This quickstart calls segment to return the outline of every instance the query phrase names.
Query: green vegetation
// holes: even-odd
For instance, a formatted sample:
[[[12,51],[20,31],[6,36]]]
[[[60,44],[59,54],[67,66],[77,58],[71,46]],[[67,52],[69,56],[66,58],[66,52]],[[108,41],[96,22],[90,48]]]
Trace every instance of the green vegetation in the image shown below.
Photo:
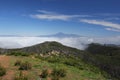
[[[120,61],[119,63],[120,59],[120,47],[118,47],[114,45],[103,45],[95,43],[91,43],[93,44],[89,44],[88,48],[86,50],[88,53],[85,54],[84,60],[89,63],[93,64],[97,66],[101,69],[106,71],[107,72],[111,75],[111,77],[117,78],[119,80],[120,78]]]
[[[27,60],[26,62],[20,64],[19,70],[28,70],[32,69],[32,67],[31,62],[30,64]]]
[[[6,74],[6,69],[0,65],[0,76],[2,76]]]
[[[20,71],[19,75],[14,78],[14,80],[29,80],[27,76],[23,75],[22,71]]]
[[[30,63],[27,61],[23,63],[22,62],[21,60],[17,60],[14,64],[15,66],[19,66],[19,70],[30,70],[32,67],[31,63]]]
[[[22,57],[24,56],[8,56],[9,58],[9,67],[5,69],[7,69],[7,71],[12,71],[14,72],[13,76],[14,76],[14,79],[12,80],[37,80],[41,78],[44,80],[50,79],[55,80],[85,80],[89,79],[94,80],[107,80],[107,78],[106,78],[101,74],[101,70],[100,70],[94,66],[91,66],[87,64],[80,60],[78,61],[82,64],[80,65],[84,68],[82,70],[75,66],[67,65],[64,63],[68,58],[68,60],[70,59],[74,59],[70,57],[65,57],[64,55],[62,59],[62,55],[60,56],[56,56],[57,57],[55,58],[60,58],[56,60],[61,60],[57,62],[60,62],[58,63],[56,62],[52,63],[47,60],[48,59],[52,59],[55,57],[55,56],[53,56],[52,57],[52,58],[51,57],[51,56],[46,57],[38,58],[34,57],[33,59],[31,56],[25,57],[27,56]],[[21,65],[21,64],[25,63],[26,66],[26,60],[28,63],[28,60],[31,64],[32,69],[28,69],[24,68],[24,70],[19,70],[19,68]],[[18,62],[18,64],[20,60],[20,65],[15,66],[15,63]],[[96,71],[97,72],[92,71],[94,68]],[[77,59],[76,59],[74,60],[79,60]],[[22,73],[19,72],[22,71]],[[17,75],[14,75],[15,73]]]
[[[61,78],[65,77],[67,74],[66,70],[62,68],[54,68],[54,69],[50,71],[47,69],[42,70],[42,72],[40,76],[40,78],[45,78],[49,77],[53,80],[59,80]]]
[[[13,51],[9,53],[6,55],[10,55],[19,56],[28,56],[30,55],[26,53],[21,51]]]
[[[65,69],[61,69],[57,68],[59,69],[55,68],[54,68],[51,74],[53,76],[52,79],[53,80],[58,80],[63,77],[65,77],[67,73]]]
[[[120,63],[119,65],[120,57],[120,48],[116,46],[103,45],[97,44],[90,44],[86,50],[82,51],[74,48],[68,47],[56,42],[46,42],[41,44],[29,47],[18,49],[16,49],[4,50],[5,53],[9,53],[6,55],[9,56],[11,61],[9,66],[7,69],[9,72],[10,70],[16,72],[17,75],[20,70],[24,71],[23,72],[24,75],[24,73],[28,75],[29,80],[37,80],[41,78],[44,80],[50,79],[55,80],[110,80],[108,79],[119,80],[120,78]]]
[[[47,78],[47,77],[49,74],[47,69],[43,69],[45,70],[42,70],[42,72],[40,76],[42,78]]]
[[[21,65],[21,61],[19,60],[17,60],[14,65],[16,66],[20,66]]]

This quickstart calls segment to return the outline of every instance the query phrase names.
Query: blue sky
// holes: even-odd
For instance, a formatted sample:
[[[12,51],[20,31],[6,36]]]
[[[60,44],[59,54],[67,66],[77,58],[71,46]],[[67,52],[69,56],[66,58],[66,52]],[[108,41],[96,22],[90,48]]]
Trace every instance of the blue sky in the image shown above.
[[[120,0],[0,0],[0,35],[14,35],[33,36],[45,34],[52,34],[60,32],[72,34],[78,34],[84,36],[95,36],[99,37],[100,36],[104,37],[109,36],[119,36],[120,34],[120,9],[119,11],[120,5]]]

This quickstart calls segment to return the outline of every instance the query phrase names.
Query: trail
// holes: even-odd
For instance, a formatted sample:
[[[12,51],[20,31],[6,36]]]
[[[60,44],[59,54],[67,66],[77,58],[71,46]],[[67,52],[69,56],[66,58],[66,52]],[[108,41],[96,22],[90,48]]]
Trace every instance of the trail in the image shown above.
[[[13,80],[14,75],[14,71],[12,70],[10,70],[9,66],[10,68],[10,56],[0,55],[0,62],[1,66],[2,66],[7,69],[6,75],[2,77],[2,80]]]

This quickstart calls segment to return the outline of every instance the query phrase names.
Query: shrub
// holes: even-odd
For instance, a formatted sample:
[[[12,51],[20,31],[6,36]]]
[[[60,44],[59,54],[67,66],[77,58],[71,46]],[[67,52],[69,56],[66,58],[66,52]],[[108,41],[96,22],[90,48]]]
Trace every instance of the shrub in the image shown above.
[[[21,63],[19,69],[20,70],[30,70],[32,67],[31,63],[30,63],[26,61],[25,63]]]
[[[66,75],[66,70],[64,69],[60,69],[58,70],[60,77],[65,77]]]
[[[60,62],[59,58],[53,57],[49,57],[51,58],[47,58],[47,61],[51,63],[59,63]]]
[[[21,65],[21,61],[19,60],[17,60],[14,65],[16,66],[20,66]]]
[[[69,66],[73,66],[81,70],[85,69],[84,68],[82,64],[79,64],[81,63],[76,60],[70,59],[68,59],[63,62],[64,64]]]
[[[75,61],[77,60],[70,59],[68,59],[63,63],[70,66],[75,66],[79,65],[79,62]]]
[[[6,69],[0,65],[0,76],[2,76],[6,74]]]
[[[43,69],[45,70],[42,70],[42,72],[40,76],[42,78],[46,78],[49,74],[47,69]]]
[[[53,68],[52,75],[53,76],[52,80],[59,80],[59,78],[67,76],[66,75],[66,70],[64,69],[59,69],[55,68],[54,70]]]
[[[59,76],[55,76],[51,78],[53,79],[51,80],[59,80]]]
[[[22,52],[18,51],[14,51],[6,55],[10,55],[19,56],[29,56],[29,54]]]
[[[24,75],[23,74],[21,70],[18,77],[17,75],[14,79],[15,80],[28,80],[28,77]]]

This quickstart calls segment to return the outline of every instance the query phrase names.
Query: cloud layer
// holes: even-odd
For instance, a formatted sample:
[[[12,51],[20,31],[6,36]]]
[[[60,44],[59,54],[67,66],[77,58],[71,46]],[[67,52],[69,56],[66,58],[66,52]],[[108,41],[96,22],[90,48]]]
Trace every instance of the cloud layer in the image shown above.
[[[115,44],[119,45],[120,43],[120,36],[115,36],[117,37],[111,37],[101,38],[97,38],[83,37],[69,38],[71,37],[62,38],[48,37],[0,37],[0,48],[20,48],[30,46],[41,43],[47,41],[56,41],[68,46],[73,47],[80,49],[84,49],[88,46],[86,45],[89,44],[93,42],[95,43],[108,44]]]

